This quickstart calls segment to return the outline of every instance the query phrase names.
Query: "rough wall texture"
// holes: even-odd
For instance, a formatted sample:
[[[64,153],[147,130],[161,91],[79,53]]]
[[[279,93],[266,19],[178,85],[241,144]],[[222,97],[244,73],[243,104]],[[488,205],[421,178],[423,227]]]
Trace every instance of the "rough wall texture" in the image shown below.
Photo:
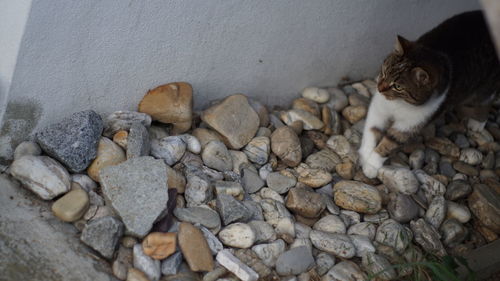
[[[165,1],[161,0],[141,1],[68,1],[64,0],[44,1],[34,0],[21,44],[8,100],[15,104],[21,102],[38,106],[40,114],[36,124],[43,126],[73,112],[91,108],[104,114],[120,109],[135,109],[139,101],[147,90],[161,84],[174,81],[188,81],[194,86],[195,108],[203,108],[209,100],[240,92],[252,96],[269,105],[287,103],[303,88],[309,85],[335,85],[344,75],[356,79],[374,76],[383,58],[392,47],[396,33],[413,39],[446,18],[461,11],[479,8],[478,3],[472,0],[411,0],[407,1],[389,0],[370,1],[330,0],[227,1],[221,0]]]

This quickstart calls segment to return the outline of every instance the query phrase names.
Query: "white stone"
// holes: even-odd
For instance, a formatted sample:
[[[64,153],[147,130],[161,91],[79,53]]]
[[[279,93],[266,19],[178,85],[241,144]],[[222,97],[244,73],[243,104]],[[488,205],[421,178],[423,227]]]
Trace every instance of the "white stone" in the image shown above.
[[[180,137],[176,136],[171,136],[160,139],[151,139],[151,153],[154,157],[164,159],[168,166],[172,166],[180,160],[184,154],[186,149],[186,143],[184,143]]]
[[[89,177],[88,175],[82,174],[72,174],[71,177],[71,181],[74,182],[78,183],[82,188],[88,192],[95,190],[98,186],[96,182]]]
[[[299,109],[291,109],[293,110],[286,111],[281,113],[281,118],[287,125],[291,125],[293,122],[298,121],[302,121],[304,125],[303,126],[304,130],[317,130],[321,129],[324,125],[323,122],[311,113],[307,111]]]
[[[310,238],[312,243],[317,249],[333,254],[342,258],[351,258],[356,254],[356,250],[352,242],[348,236],[344,234],[332,233],[323,232],[323,231],[312,230],[310,234]]]
[[[295,226],[293,221],[292,218],[288,217],[284,217],[284,218],[279,219],[275,228],[277,234],[286,234],[292,236],[290,237],[295,237]]]
[[[373,223],[369,222],[360,222],[349,227],[347,234],[352,235],[363,235],[367,237],[372,241],[375,237],[376,231],[376,227]]]
[[[328,91],[327,90],[315,87],[306,87],[302,92],[302,97],[306,98],[318,103],[325,103],[330,99],[330,95]]]
[[[461,223],[466,223],[470,220],[471,216],[471,213],[468,207],[454,202],[452,201],[446,201],[447,205],[447,218],[453,218],[460,222]]]
[[[223,229],[219,233],[219,238],[224,245],[232,247],[241,248],[249,248],[254,244],[256,237],[254,230],[248,224],[240,223],[234,223],[229,225]]]
[[[182,141],[186,143],[187,149],[189,151],[195,154],[199,154],[201,151],[201,144],[199,140],[194,136],[189,134],[184,134],[179,136]]]
[[[376,250],[374,246],[370,240],[367,236],[359,235],[351,235],[349,236],[352,242],[356,249],[356,253],[355,256],[360,257],[362,257],[364,253],[370,252],[374,253]]]
[[[47,156],[35,156],[27,155],[14,160],[10,168],[10,172],[13,177],[19,180],[22,184],[41,198],[45,200],[49,200],[59,195],[67,192],[70,188],[70,176],[66,169],[57,161]]]
[[[230,252],[230,251],[226,249],[221,251],[217,254],[216,259],[221,265],[230,271],[243,281],[254,281],[258,280],[259,276],[255,271],[243,263]]]

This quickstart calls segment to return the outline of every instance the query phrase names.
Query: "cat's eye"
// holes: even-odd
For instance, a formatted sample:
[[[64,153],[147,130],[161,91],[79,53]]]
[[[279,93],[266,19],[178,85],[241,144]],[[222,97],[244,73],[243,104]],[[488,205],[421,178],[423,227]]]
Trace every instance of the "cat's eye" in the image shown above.
[[[399,91],[403,90],[401,89],[403,88],[399,85],[400,84],[394,83],[392,86],[394,90]]]

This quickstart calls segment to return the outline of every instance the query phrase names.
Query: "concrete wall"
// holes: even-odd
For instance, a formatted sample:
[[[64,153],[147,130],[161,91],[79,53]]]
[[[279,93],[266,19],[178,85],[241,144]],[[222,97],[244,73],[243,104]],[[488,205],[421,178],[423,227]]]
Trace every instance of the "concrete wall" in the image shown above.
[[[24,131],[44,125],[72,112],[90,108],[104,114],[121,109],[133,110],[146,91],[160,84],[175,81],[189,81],[195,89],[195,106],[202,109],[209,100],[240,92],[254,97],[267,104],[286,104],[303,88],[309,85],[335,85],[343,75],[356,79],[374,76],[383,58],[391,49],[397,33],[413,39],[446,18],[459,12],[479,8],[476,0],[380,0],[376,1],[346,0],[278,0],[274,1],[220,0],[152,0],[148,1],[102,0],[73,1],[63,0],[39,1],[33,0],[31,11],[20,48],[15,71],[10,89],[9,101],[13,108],[25,108],[34,114],[16,117],[20,109],[10,110],[12,118],[35,118],[36,122]]]

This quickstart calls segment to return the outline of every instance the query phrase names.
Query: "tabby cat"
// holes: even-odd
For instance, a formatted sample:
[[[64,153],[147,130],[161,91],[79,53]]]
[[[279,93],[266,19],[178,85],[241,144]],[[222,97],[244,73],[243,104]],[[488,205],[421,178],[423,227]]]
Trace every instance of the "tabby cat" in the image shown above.
[[[500,88],[500,64],[483,15],[479,10],[457,15],[445,21],[413,42],[398,35],[394,50],[384,61],[378,79],[378,91],[373,97],[369,108],[359,153],[363,171],[368,178],[376,177],[378,170],[392,151],[411,137],[419,133],[420,129],[444,112],[454,110],[458,116],[468,118],[468,130],[479,131],[483,129],[487,119],[491,102]]]

